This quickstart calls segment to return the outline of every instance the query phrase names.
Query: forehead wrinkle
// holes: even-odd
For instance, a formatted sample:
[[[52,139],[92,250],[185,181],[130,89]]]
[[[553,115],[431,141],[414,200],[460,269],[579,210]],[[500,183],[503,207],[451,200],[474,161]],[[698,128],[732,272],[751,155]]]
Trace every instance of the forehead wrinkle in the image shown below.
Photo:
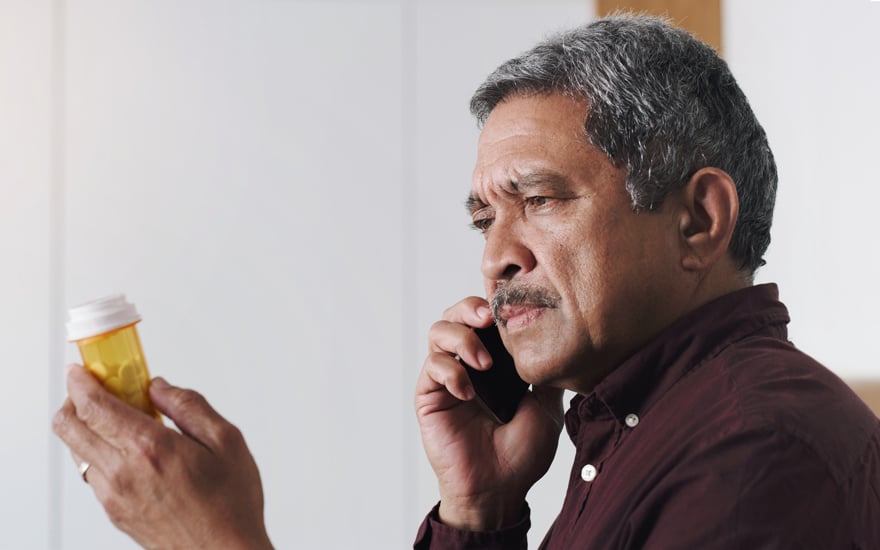
[[[522,193],[533,188],[552,189],[558,189],[568,187],[568,180],[564,177],[554,172],[538,169],[540,170],[528,171],[511,178],[510,184],[515,192]]]
[[[471,215],[482,209],[490,206],[488,197],[481,197],[476,188],[482,187],[485,193],[492,194],[497,194],[501,192],[510,194],[514,192],[512,181],[505,177],[500,184],[501,190],[495,190],[491,189],[494,185],[493,180],[497,179],[490,174],[482,173],[478,175],[475,172],[475,184],[478,182],[482,185],[475,185],[473,188],[464,202],[465,207]]]
[[[532,189],[536,189],[560,191],[568,188],[569,182],[565,177],[552,171],[541,169],[529,169],[520,171],[513,169],[509,177],[502,182],[500,192],[509,195],[520,195]],[[472,191],[465,201],[465,207],[471,215],[483,208],[489,206],[487,202],[478,196]]]

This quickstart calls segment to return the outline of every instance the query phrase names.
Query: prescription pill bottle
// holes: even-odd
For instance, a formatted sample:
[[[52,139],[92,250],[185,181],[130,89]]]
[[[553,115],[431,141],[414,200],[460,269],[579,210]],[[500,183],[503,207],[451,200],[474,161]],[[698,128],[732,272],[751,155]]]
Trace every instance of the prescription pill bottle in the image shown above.
[[[77,343],[85,367],[100,380],[107,390],[129,404],[161,421],[161,416],[153,406],[149,397],[150,376],[144,357],[139,337],[135,325],[142,320],[134,305],[127,302],[124,295],[118,294],[92,301],[70,309],[67,326],[68,340]]]

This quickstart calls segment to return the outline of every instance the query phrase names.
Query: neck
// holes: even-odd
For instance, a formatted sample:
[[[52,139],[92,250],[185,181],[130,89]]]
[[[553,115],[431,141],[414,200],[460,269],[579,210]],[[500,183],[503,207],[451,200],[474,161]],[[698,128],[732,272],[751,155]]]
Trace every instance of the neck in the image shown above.
[[[729,293],[748,287],[753,286],[753,273],[738,268],[732,258],[726,256],[723,260],[713,265],[711,269],[696,276],[696,280],[687,309],[689,311]]]

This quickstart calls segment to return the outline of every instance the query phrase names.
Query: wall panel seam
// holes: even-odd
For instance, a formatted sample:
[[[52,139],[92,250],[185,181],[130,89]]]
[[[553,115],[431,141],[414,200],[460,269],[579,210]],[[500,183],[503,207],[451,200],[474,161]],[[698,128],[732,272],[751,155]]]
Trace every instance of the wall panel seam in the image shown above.
[[[64,360],[64,246],[65,206],[66,106],[66,25],[67,5],[65,0],[52,0],[51,13],[50,110],[49,192],[48,247],[48,339],[48,398],[49,408],[47,415],[49,420],[63,398],[63,381],[61,365]],[[50,550],[62,549],[62,489],[63,447],[58,439],[47,426],[48,448],[48,540]]]
[[[416,277],[418,255],[417,212],[418,197],[417,175],[417,148],[418,124],[416,116],[417,98],[417,0],[401,0],[401,193],[402,293],[401,297],[402,365],[401,369],[403,418],[402,427],[403,457],[403,484],[401,528],[403,533],[407,532],[411,512],[417,505],[417,468],[416,441],[411,429],[413,378],[412,370],[417,363],[418,347],[417,327],[415,321],[418,317],[418,291]]]

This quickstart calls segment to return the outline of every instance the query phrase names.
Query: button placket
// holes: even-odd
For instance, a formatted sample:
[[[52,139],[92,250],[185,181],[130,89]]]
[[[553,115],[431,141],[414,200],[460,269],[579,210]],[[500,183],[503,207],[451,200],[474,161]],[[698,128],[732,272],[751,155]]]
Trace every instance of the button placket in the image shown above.
[[[573,532],[573,527],[576,523],[585,521],[583,516],[587,509],[591,494],[597,489],[598,476],[605,462],[612,453],[623,431],[619,417],[615,417],[605,404],[592,395],[580,403],[577,411],[580,422],[576,435],[572,439],[577,449],[569,480],[569,485],[564,506],[570,509],[577,509],[576,513],[569,517],[565,524],[555,525],[554,533],[567,533],[560,539],[564,548],[567,535]]]

